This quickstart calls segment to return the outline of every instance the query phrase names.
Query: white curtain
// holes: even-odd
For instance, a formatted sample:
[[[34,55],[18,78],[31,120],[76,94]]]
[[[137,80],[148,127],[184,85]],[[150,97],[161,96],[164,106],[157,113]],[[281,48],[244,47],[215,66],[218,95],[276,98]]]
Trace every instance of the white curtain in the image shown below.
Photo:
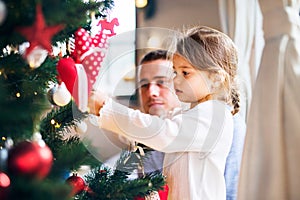
[[[300,164],[300,85],[300,45],[299,12],[299,1],[277,0],[262,0],[259,2],[263,16],[263,27],[265,39],[265,46],[259,71],[253,90],[253,95],[247,122],[247,132],[241,170],[238,197],[239,200],[296,200],[300,199],[300,172],[299,168]]]
[[[239,69],[238,67],[239,80],[241,87],[242,98],[241,99],[241,109],[240,113],[246,121],[251,100],[252,96],[252,87],[255,81],[258,68],[260,64],[261,55],[264,45],[264,41],[262,29],[262,17],[258,2],[257,0],[218,0],[220,20],[222,31],[229,35],[233,40],[237,46],[239,54]]]
[[[242,111],[247,123],[247,130],[240,177],[238,196],[238,200],[288,200],[300,199],[300,155],[300,41],[299,16],[300,0],[290,0],[218,0],[219,6],[220,19],[223,31],[229,35],[235,42],[239,51],[239,71],[245,96],[242,103],[244,103]]]

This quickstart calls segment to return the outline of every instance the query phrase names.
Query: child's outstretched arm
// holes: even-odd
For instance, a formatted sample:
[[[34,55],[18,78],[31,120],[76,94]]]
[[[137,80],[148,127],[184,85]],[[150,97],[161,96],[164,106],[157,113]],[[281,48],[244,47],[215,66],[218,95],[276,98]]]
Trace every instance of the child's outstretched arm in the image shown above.
[[[108,98],[99,113],[100,117],[98,118],[99,126],[100,128],[111,131],[124,136],[130,140],[136,141],[159,151],[166,152],[192,151],[211,152],[218,142],[230,146],[232,139],[232,115],[224,103],[216,101],[209,101],[200,105],[197,109],[193,109],[184,113],[179,113],[174,115],[169,119],[164,119],[157,116],[153,116],[143,113],[138,110],[131,109],[114,101],[110,98]]]
[[[105,93],[99,90],[95,91],[92,91],[90,96],[88,102],[89,113],[92,114],[99,116],[99,113],[105,102],[105,101],[108,97],[109,96]]]

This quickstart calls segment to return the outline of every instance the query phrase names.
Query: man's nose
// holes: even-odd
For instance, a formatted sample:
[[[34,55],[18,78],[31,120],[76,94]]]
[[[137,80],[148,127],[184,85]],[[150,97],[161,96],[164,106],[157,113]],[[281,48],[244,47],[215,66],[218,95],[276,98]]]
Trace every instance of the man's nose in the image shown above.
[[[150,96],[159,96],[159,91],[160,89],[158,85],[154,83],[150,83],[149,86],[149,91],[148,89]]]

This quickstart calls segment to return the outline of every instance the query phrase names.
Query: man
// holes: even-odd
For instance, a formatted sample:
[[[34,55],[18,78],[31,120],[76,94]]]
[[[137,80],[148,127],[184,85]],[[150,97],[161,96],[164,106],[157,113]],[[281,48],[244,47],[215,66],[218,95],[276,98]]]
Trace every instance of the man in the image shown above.
[[[137,82],[139,99],[140,109],[142,112],[162,117],[173,111],[176,108],[180,108],[180,103],[174,91],[172,80],[173,69],[172,68],[172,62],[168,58],[167,51],[161,50],[155,50],[157,51],[152,51],[147,54],[142,58],[140,67],[138,65]],[[164,154],[160,152],[150,150],[148,154],[144,164],[144,169],[145,173],[149,173],[149,172],[162,169],[163,161]]]
[[[234,127],[233,138],[231,148],[226,160],[225,172],[224,174],[225,178],[226,190],[226,200],[235,200],[237,199],[237,195],[239,176],[241,164],[243,150],[245,137],[246,133],[246,125],[244,121],[241,116],[238,113],[233,116]]]

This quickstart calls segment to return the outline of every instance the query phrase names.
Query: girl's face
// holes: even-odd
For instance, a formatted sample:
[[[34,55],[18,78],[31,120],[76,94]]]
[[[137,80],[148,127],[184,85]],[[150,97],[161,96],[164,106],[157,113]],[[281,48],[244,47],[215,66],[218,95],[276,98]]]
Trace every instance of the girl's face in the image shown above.
[[[177,54],[176,53],[173,57],[173,67],[175,75],[174,80],[174,87],[176,91],[176,93],[180,101],[188,103],[191,103],[191,108],[195,106],[200,102],[211,93],[210,92],[208,81],[208,72],[204,71],[197,70],[190,62],[183,57]]]

